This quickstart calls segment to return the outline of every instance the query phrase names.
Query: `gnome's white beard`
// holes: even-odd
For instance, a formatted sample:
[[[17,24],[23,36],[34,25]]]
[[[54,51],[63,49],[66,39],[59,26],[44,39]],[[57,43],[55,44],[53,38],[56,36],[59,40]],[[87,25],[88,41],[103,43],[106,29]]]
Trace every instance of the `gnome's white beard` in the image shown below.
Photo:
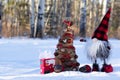
[[[110,54],[110,48],[109,50],[108,45],[110,47],[109,43],[107,41],[95,40],[97,41],[93,41],[92,43],[88,48],[88,52],[87,53],[88,57],[92,60],[97,60],[95,59],[100,58],[102,60],[104,60],[108,58]]]

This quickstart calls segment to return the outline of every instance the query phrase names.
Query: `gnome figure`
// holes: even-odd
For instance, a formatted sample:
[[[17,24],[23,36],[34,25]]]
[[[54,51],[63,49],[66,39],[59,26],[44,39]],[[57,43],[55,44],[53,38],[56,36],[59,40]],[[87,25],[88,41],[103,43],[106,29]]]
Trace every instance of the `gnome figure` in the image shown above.
[[[54,54],[55,58],[55,63],[54,70],[55,72],[68,71],[73,71],[78,70],[79,66],[79,63],[77,61],[78,56],[76,55],[75,48],[73,45],[73,42],[74,36],[72,28],[71,28],[73,24],[71,21],[67,21],[65,19],[63,23],[66,25],[66,29],[61,36],[57,45],[57,49],[56,49]]]
[[[88,53],[87,51],[88,55],[88,57],[93,61],[92,70],[93,71],[97,71],[108,72],[112,72],[113,70],[112,66],[109,64],[107,64],[106,60],[108,59],[111,53],[110,54],[111,47],[109,43],[107,34],[108,30],[108,25],[110,16],[111,8],[107,11],[107,12],[100,24],[94,32],[92,38],[92,42],[88,49]],[[101,69],[100,69],[98,64],[97,61],[98,57],[102,62],[103,60],[103,65]]]

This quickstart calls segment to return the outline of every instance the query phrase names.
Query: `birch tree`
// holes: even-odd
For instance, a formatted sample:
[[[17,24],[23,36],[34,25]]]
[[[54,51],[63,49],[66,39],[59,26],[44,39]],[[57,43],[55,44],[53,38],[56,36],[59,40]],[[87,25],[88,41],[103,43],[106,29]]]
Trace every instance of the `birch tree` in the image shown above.
[[[30,31],[31,29],[30,37],[34,38],[32,37],[34,37],[34,33],[35,21],[35,4],[34,0],[30,0]]]
[[[36,37],[43,38],[43,34],[44,24],[45,19],[44,21],[44,16],[45,4],[45,0],[39,0],[38,7],[37,19],[35,20],[37,20],[36,23],[34,35]]]
[[[57,20],[56,16],[57,18],[56,14],[57,16],[56,11],[57,13],[56,4],[56,0],[46,0],[45,5],[46,5],[45,9],[46,7],[45,12],[45,18],[46,18],[45,22],[45,26],[44,30],[46,38],[47,37],[57,37],[57,33],[58,34],[56,29],[58,28],[56,27],[57,25],[56,26]]]
[[[104,16],[107,10],[107,4],[108,0],[103,0],[103,5],[102,16]]]
[[[0,1],[0,39],[2,36],[2,1]]]
[[[71,16],[71,11],[72,13],[71,8],[71,0],[66,0],[66,12],[65,10],[66,14],[65,16],[68,18],[72,17]]]
[[[93,27],[92,23],[93,25],[92,20],[93,22],[93,5],[94,5],[92,1],[91,0],[87,0],[87,14],[88,12],[87,21],[87,28],[86,32],[87,30],[87,35],[90,36],[91,36]]]
[[[86,32],[85,27],[86,29],[86,0],[81,0],[81,4],[80,7],[81,5],[80,12],[81,12],[80,15],[81,19],[80,17],[80,37],[85,38]]]

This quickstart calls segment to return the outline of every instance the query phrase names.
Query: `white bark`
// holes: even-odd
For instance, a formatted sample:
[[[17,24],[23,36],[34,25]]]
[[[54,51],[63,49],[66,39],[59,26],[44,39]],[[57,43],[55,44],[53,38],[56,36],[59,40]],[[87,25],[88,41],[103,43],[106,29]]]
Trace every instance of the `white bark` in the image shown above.
[[[103,6],[102,15],[103,17],[106,13],[107,9],[107,4],[108,0],[103,0]]]
[[[81,11],[80,16],[81,14],[80,23],[80,35],[81,37],[85,37],[85,33],[86,21],[86,0],[82,0],[81,5],[81,10],[80,8]]]
[[[34,36],[38,35],[37,34],[37,29],[41,29],[38,31],[42,31],[40,32],[42,35],[40,36],[43,36],[43,33],[44,23],[45,19],[44,21],[44,16],[45,4],[45,0],[39,0],[38,5],[37,9],[38,7],[38,11],[35,23],[36,23],[34,32]]]
[[[0,0],[0,37],[1,39],[2,27],[2,2]]]
[[[32,38],[34,35],[34,29],[35,23],[34,25],[35,21],[35,10],[34,5],[35,7],[34,3],[35,5],[34,0],[30,0],[30,21],[31,33]]]

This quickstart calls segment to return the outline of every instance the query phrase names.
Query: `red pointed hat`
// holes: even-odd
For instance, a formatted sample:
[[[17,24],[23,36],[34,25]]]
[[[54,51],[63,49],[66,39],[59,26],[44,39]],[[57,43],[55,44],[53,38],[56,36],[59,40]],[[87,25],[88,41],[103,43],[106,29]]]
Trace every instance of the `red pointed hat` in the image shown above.
[[[95,38],[99,39],[97,40],[108,41],[108,35],[107,37],[108,27],[109,21],[111,10],[111,8],[109,8],[109,9],[103,18],[100,24],[96,29],[93,34],[92,39]]]

